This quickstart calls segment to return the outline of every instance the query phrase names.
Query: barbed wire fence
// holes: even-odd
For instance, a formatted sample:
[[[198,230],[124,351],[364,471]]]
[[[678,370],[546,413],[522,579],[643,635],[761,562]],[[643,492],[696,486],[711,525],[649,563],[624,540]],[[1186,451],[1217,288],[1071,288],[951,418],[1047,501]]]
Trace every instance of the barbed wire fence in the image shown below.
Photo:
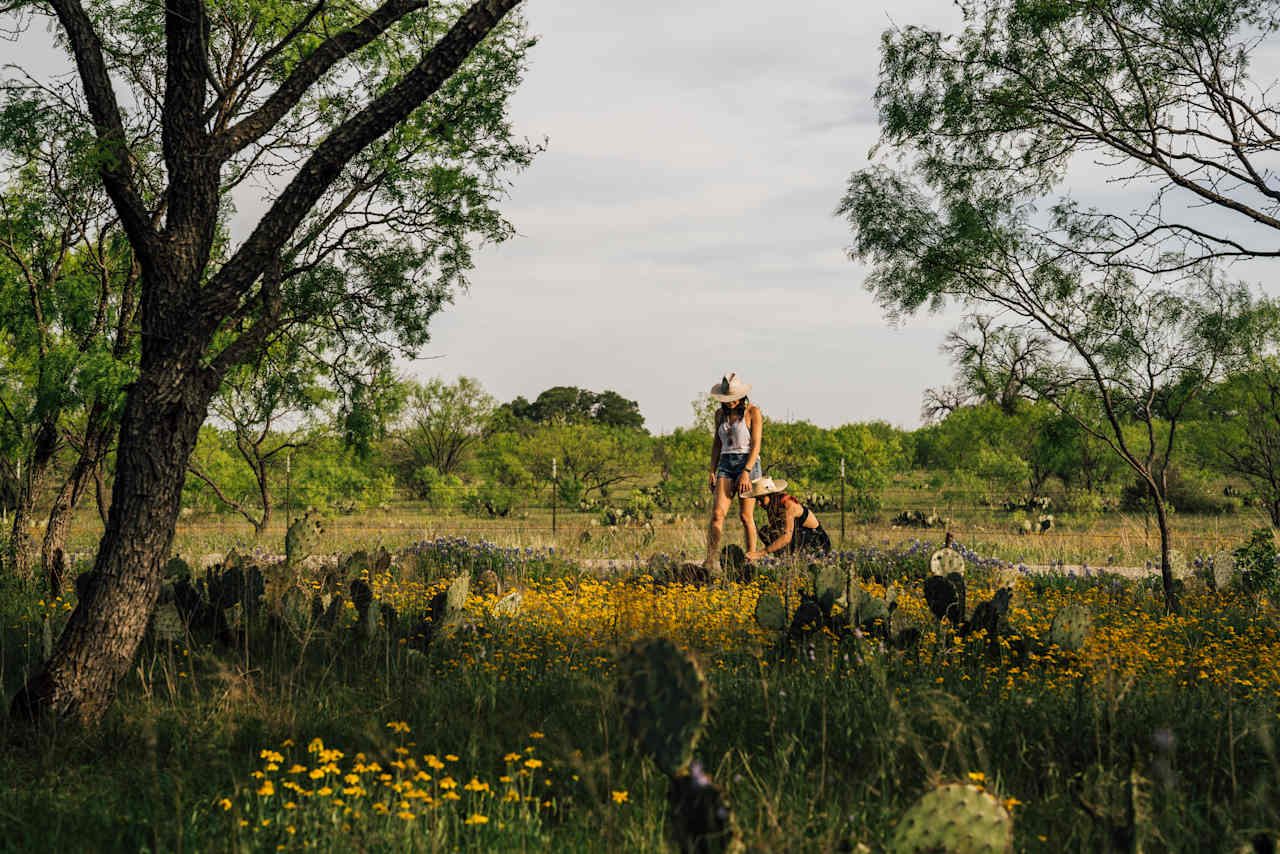
[[[1159,534],[1152,511],[1112,510],[1084,514],[1066,513],[1064,526],[1052,505],[1039,506],[992,499],[994,490],[959,486],[897,483],[881,491],[880,509],[869,514],[851,507],[844,458],[834,481],[809,492],[839,489],[837,507],[826,505],[815,512],[829,529],[839,515],[838,548],[873,541],[942,539],[949,533],[964,541],[1025,537],[1028,546],[1051,547],[1087,543],[1141,544],[1144,550],[1159,549]],[[618,516],[632,495],[572,505],[561,495],[558,459],[552,459],[550,479],[534,488],[489,486],[488,499],[480,497],[477,485],[434,484],[430,497],[371,508],[329,508],[321,511],[332,534],[358,536],[401,536],[414,529],[431,536],[538,537],[570,544],[596,531],[613,532],[630,528],[682,526],[696,536],[705,530],[709,508],[692,501],[679,508],[654,508],[647,518]],[[1265,514],[1255,508],[1242,508],[1233,513],[1175,517],[1179,547],[1188,552],[1211,552],[1239,539],[1246,530],[1268,524]],[[243,529],[244,524],[221,514],[190,514],[183,523],[204,531],[227,532]],[[283,529],[298,515],[290,461],[287,457]],[[1055,517],[1049,528],[1039,531],[1038,522],[1045,516]],[[914,514],[913,522],[893,524],[894,518]],[[733,529],[733,510],[726,521],[726,531]],[[1204,530],[1186,530],[1188,519]],[[934,519],[932,524],[914,524],[917,519]]]

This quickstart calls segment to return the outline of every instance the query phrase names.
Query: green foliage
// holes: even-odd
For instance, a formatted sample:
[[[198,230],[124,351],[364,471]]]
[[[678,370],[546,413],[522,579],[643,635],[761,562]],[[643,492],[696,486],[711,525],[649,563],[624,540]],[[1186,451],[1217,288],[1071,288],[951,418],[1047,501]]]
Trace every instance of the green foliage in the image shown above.
[[[649,455],[650,438],[645,434],[629,428],[610,427],[589,423],[549,423],[535,426],[522,439],[519,446],[521,455],[528,466],[528,472],[536,482],[546,485],[552,481],[552,463],[556,463],[556,477],[581,481],[584,496],[607,497],[610,489],[633,481]]]
[[[603,426],[643,430],[644,420],[635,401],[624,398],[615,391],[608,390],[598,393],[576,387],[556,386],[543,391],[532,403],[521,397],[500,406],[495,413],[500,424],[505,427],[516,427],[522,424],[552,424],[589,423]]]
[[[1273,526],[1280,526],[1280,420],[1276,417],[1280,409],[1280,359],[1272,356],[1252,359],[1243,370],[1234,373],[1210,390],[1206,397],[1204,418],[1193,430],[1191,442],[1195,454],[1202,463],[1230,476],[1244,478],[1255,500],[1265,507]]]
[[[446,510],[459,506],[465,501],[469,493],[461,478],[454,474],[443,475],[432,465],[424,464],[413,472],[410,478],[411,488],[416,495],[426,501],[433,509]]]
[[[512,511],[521,505],[526,497],[524,490],[487,480],[472,490],[468,490],[464,493],[461,504],[463,510],[473,515],[495,518],[504,518],[510,515]]]
[[[659,469],[659,485],[665,500],[672,508],[681,510],[700,509],[706,505],[708,490],[711,433],[698,428],[676,428],[669,434],[655,438],[653,445],[653,458]]]
[[[435,377],[424,385],[410,384],[397,439],[408,455],[407,466],[416,476],[430,467],[437,475],[456,476],[466,464],[475,446],[483,440],[489,428],[495,402],[475,379],[461,376],[452,384]],[[422,483],[419,476],[410,481],[415,487]],[[420,497],[430,497],[426,491]]]
[[[1232,553],[1235,559],[1236,569],[1240,574],[1246,589],[1256,592],[1261,591],[1280,593],[1280,555],[1277,550],[1274,533],[1270,528],[1258,528],[1252,532],[1249,541],[1236,548]]]

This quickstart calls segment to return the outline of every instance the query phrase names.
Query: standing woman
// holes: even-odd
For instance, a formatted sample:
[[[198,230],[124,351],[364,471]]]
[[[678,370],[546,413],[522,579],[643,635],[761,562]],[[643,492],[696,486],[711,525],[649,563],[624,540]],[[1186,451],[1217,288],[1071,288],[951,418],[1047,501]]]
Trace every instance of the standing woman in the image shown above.
[[[711,389],[710,396],[721,403],[715,417],[715,427],[710,459],[710,488],[713,494],[708,532],[706,566],[711,575],[720,576],[719,547],[725,517],[735,494],[740,498],[740,513],[747,553],[755,551],[758,542],[754,520],[754,500],[751,496],[751,480],[761,478],[760,454],[762,431],[762,416],[758,407],[751,405],[747,395],[752,387],[737,378],[735,373],[730,373]]]

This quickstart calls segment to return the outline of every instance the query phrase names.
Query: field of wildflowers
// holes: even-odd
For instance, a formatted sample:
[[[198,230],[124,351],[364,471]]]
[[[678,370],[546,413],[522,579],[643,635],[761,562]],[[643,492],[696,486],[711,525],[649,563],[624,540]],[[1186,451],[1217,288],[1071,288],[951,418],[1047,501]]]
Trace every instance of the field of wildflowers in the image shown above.
[[[970,606],[1013,578],[1008,623],[1025,636],[1044,637],[1059,607],[1079,602],[1092,614],[1093,630],[1079,653],[1051,648],[1025,656],[994,655],[976,635],[959,639],[929,611],[921,587],[935,543],[916,541],[850,550],[831,559],[853,571],[873,596],[896,584],[900,616],[922,632],[918,644],[902,652],[861,634],[841,641],[821,633],[788,642],[753,618],[761,593],[777,593],[793,608],[810,584],[804,569],[768,564],[750,581],[693,586],[640,570],[601,577],[581,572],[549,548],[509,548],[453,537],[415,543],[363,578],[380,601],[407,615],[425,610],[459,573],[495,572],[505,589],[474,590],[456,627],[425,644],[387,633],[372,644],[355,639],[356,612],[349,602],[338,626],[313,633],[270,631],[148,640],[104,728],[96,733],[24,729],[6,721],[0,805],[0,847],[6,850],[317,851],[668,850],[667,779],[637,750],[624,723],[614,675],[619,656],[636,640],[663,636],[696,656],[712,687],[711,717],[696,750],[696,769],[725,790],[747,845],[761,851],[882,851],[909,805],[938,782],[969,782],[996,796],[1013,815],[1015,847],[1027,851],[1234,851],[1251,839],[1280,832],[1280,612],[1265,595],[1213,592],[1193,577],[1185,584],[1182,613],[1169,615],[1152,585],[1099,572],[1035,575],[965,549]],[[16,592],[6,600],[1,648],[5,694],[11,696],[71,606]],[[494,608],[516,590],[518,608]]]

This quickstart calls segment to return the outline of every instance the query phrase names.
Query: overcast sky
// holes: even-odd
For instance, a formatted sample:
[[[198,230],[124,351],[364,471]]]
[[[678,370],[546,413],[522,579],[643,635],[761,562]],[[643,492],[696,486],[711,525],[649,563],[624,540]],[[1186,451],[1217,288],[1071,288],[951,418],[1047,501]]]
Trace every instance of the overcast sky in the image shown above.
[[[529,0],[524,11],[539,40],[512,109],[517,133],[549,140],[549,148],[516,181],[505,211],[521,236],[480,253],[469,292],[435,320],[429,354],[443,357],[410,366],[419,377],[473,375],[499,400],[534,396],[553,384],[612,390],[637,401],[650,429],[664,431],[690,421],[690,401],[731,370],[754,385],[752,397],[769,416],[833,425],[876,418],[915,427],[923,388],[948,381],[951,368],[937,350],[949,319],[921,317],[900,328],[891,328],[862,286],[864,270],[847,260],[848,229],[834,214],[850,171],[863,166],[877,133],[872,94],[877,80],[879,34],[893,22],[949,26],[959,20],[952,3],[909,0],[891,6],[835,0],[690,4],[665,0],[644,4],[572,0]]]

